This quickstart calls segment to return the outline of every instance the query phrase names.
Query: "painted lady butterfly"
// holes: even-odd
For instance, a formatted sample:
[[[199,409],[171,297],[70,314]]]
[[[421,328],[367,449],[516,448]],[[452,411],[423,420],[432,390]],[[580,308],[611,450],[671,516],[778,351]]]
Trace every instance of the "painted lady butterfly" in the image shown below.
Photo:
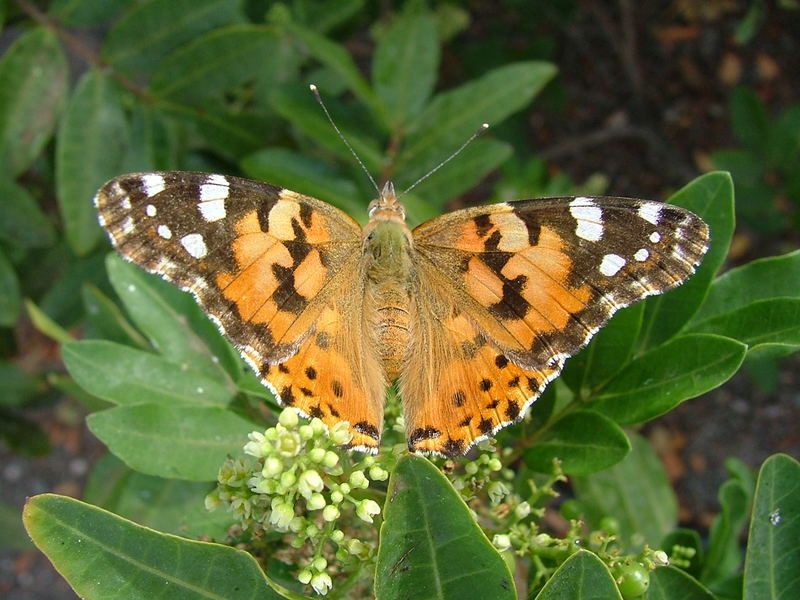
[[[108,182],[95,196],[99,219],[122,256],[193,293],[202,306],[282,404],[331,424],[349,421],[355,449],[375,450],[381,436],[386,385],[398,379],[410,450],[460,456],[477,442],[518,420],[562,368],[566,359],[581,349],[616,310],[679,285],[691,275],[707,249],[708,229],[702,220],[684,209],[656,202],[608,197],[549,198],[463,209],[435,218],[411,230],[390,183],[369,207],[369,223],[363,228],[345,213],[319,200],[268,184],[229,176],[187,172],[155,172],[124,175]]]

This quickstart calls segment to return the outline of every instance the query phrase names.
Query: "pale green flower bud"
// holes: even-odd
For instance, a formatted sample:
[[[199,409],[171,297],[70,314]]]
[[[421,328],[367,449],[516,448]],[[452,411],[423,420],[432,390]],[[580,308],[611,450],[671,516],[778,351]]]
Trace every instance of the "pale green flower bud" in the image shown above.
[[[272,478],[280,474],[283,470],[283,462],[279,458],[274,456],[270,456],[265,459],[264,464],[262,469],[262,473],[263,477],[268,478]]]
[[[333,426],[330,432],[329,436],[333,444],[338,445],[344,445],[350,442],[353,436],[349,429],[349,423],[345,421],[346,422],[340,422]]]
[[[334,467],[338,464],[339,460],[339,456],[335,452],[331,451],[326,451],[325,455],[322,461],[321,461],[324,466],[329,469]]]
[[[320,573],[311,578],[311,585],[315,592],[320,595],[327,595],[328,591],[332,588],[332,581],[330,576],[326,573]]]
[[[653,561],[656,565],[661,566],[665,566],[669,565],[669,560],[668,556],[664,551],[658,550],[653,553]]]
[[[313,448],[307,454],[310,460],[315,463],[320,463],[324,460],[326,451],[322,448]]]
[[[280,477],[280,483],[283,487],[288,489],[295,485],[297,478],[295,474],[291,471],[284,471]]]
[[[359,555],[364,553],[368,549],[360,540],[356,539],[352,539],[347,542],[346,547],[348,552],[352,555]]]
[[[306,441],[311,439],[314,435],[314,431],[311,425],[305,424],[300,426],[298,432],[302,440]]]
[[[330,497],[332,503],[335,504],[339,504],[344,500],[344,496],[339,490],[331,492]]]
[[[302,442],[298,433],[295,432],[285,431],[278,436],[277,443],[277,450],[283,457],[292,457],[297,455],[300,451],[302,447]]]
[[[502,469],[502,465],[501,461],[497,458],[493,458],[489,461],[488,465],[491,471],[498,471]]]
[[[531,512],[531,505],[526,501],[522,501],[514,510],[515,516],[519,519],[523,519],[528,516]]]
[[[334,542],[338,544],[342,542],[344,538],[344,532],[341,530],[337,529],[332,532],[330,539]]]
[[[319,571],[324,571],[327,566],[327,560],[322,556],[316,558],[312,561],[311,566],[314,570]]]
[[[369,470],[369,478],[375,481],[384,481],[388,479],[389,473],[378,465],[373,465]]]
[[[279,423],[288,429],[293,429],[297,426],[299,422],[299,418],[297,414],[293,409],[289,408],[285,408],[281,413],[279,417]]]
[[[503,500],[510,492],[509,488],[503,483],[499,481],[493,481],[489,486],[487,490],[490,500],[493,504],[497,504]]]
[[[476,474],[479,468],[477,463],[475,462],[468,462],[465,466],[465,472],[466,474],[471,476]]]
[[[305,569],[301,570],[298,576],[298,580],[300,583],[307,584],[311,581],[312,577],[312,571],[306,567]]]
[[[299,516],[295,516],[289,523],[289,530],[295,533],[299,533],[305,526],[305,519]]]
[[[306,470],[300,475],[298,483],[298,490],[307,500],[313,492],[321,492],[323,488],[324,484],[322,479],[318,472],[314,470]]]
[[[295,516],[293,506],[287,503],[280,503],[272,509],[269,519],[270,524],[280,531],[287,531],[290,523]]]
[[[221,503],[218,491],[214,489],[214,491],[206,495],[204,502],[206,510],[212,511],[219,507]]]
[[[343,483],[339,485],[339,490],[345,495],[350,493],[351,491],[351,486],[347,483]]]
[[[332,505],[327,505],[323,510],[322,514],[323,518],[326,522],[330,522],[334,521],[339,518],[341,513],[337,507]]]
[[[511,541],[509,536],[505,534],[495,534],[492,540],[492,544],[501,552],[508,550],[511,546]]]
[[[374,500],[366,499],[357,504],[356,509],[356,513],[359,518],[368,523],[373,523],[373,516],[374,516],[380,513],[380,506]]]
[[[369,486],[369,482],[363,472],[364,471],[357,470],[350,474],[349,483],[354,488],[361,488],[365,489]]]
[[[362,460],[363,465],[366,467],[370,467],[374,465],[376,460],[374,456],[370,455],[366,455]]]
[[[315,435],[321,435],[326,432],[326,428],[324,424],[320,419],[315,417],[311,420],[310,424],[313,430]]]
[[[306,503],[307,510],[318,510],[323,508],[327,505],[324,496],[320,493],[313,493]]]
[[[309,523],[305,529],[305,533],[307,537],[312,538],[316,537],[320,532],[319,527],[313,523]]]

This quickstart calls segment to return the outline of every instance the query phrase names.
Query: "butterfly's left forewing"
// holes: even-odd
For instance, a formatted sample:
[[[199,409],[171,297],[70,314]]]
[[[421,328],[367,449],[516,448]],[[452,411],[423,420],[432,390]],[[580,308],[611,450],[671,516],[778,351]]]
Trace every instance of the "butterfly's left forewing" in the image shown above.
[[[707,249],[708,229],[701,219],[684,209],[660,203],[628,199],[579,197],[523,201],[456,211],[430,221],[413,230],[415,257],[420,275],[417,306],[418,326],[400,388],[411,416],[406,418],[412,448],[446,454],[460,454],[476,441],[518,418],[563,366],[565,360],[583,347],[615,311],[654,294],[662,293],[687,280]],[[461,370],[463,379],[439,375]],[[428,343],[433,339],[450,339],[452,344]],[[438,319],[426,319],[432,308]],[[424,357],[426,342],[432,354]]]
[[[106,183],[95,198],[101,224],[108,232],[113,244],[125,258],[191,292],[283,404],[293,406],[305,414],[321,417],[329,426],[343,420],[359,424],[366,435],[353,428],[355,445],[376,447],[381,422],[383,389],[375,366],[377,359],[368,338],[353,339],[352,332],[360,328],[362,298],[352,280],[360,275],[361,228],[350,216],[319,200],[264,183],[234,177],[188,172],[155,172],[124,175]]]

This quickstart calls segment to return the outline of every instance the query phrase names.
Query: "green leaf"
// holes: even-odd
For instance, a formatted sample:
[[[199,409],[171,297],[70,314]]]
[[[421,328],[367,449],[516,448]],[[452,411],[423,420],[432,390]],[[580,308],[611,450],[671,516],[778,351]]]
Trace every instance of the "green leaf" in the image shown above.
[[[378,600],[388,600],[396,598],[435,599],[490,598],[494,600],[515,599],[514,582],[506,564],[478,526],[466,506],[441,472],[426,459],[413,455],[406,455],[399,460],[390,478],[384,510],[384,521],[381,529],[375,580],[375,592]]]
[[[22,524],[20,509],[4,502],[0,502],[0,548],[16,550],[29,550],[33,547],[28,537]]]
[[[606,382],[622,369],[631,357],[642,323],[644,311],[644,304],[640,303],[620,311],[597,333],[588,347],[568,361],[561,378],[577,394],[587,393]]]
[[[359,191],[351,180],[341,177],[337,171],[328,164],[282,148],[269,148],[245,157],[240,164],[245,173],[250,177],[284,187],[328,202],[355,216],[366,215],[366,200],[359,197]]]
[[[233,398],[231,391],[214,378],[202,372],[183,368],[156,355],[109,341],[85,340],[62,345],[61,351],[63,360],[70,374],[83,389],[100,398],[121,405],[151,403],[167,406],[177,405],[204,406],[226,406]]]
[[[57,121],[64,107],[68,90],[68,70],[66,58],[55,33],[43,28],[36,28],[18,38],[4,54],[0,62],[0,161],[7,175],[15,176],[25,171],[38,156],[52,135]]]
[[[800,465],[796,460],[784,454],[776,454],[767,459],[762,466],[759,473],[750,527],[744,573],[744,600],[789,600],[800,597],[800,580],[797,567],[800,562]]]
[[[41,310],[52,319],[65,327],[74,327],[85,317],[81,294],[82,287],[89,282],[99,286],[107,286],[107,280],[104,270],[104,253],[93,254],[83,257],[75,257],[64,245],[53,249],[52,254],[45,259],[49,261],[61,261],[60,265],[54,264],[49,267],[61,271],[56,280],[48,282],[50,287],[44,287],[40,302]],[[44,266],[44,276],[49,278],[53,275]],[[34,264],[32,268],[36,269],[39,265]],[[31,285],[32,281],[28,280],[27,285]]]
[[[800,153],[800,105],[794,104],[785,110],[780,116],[771,131],[769,154],[770,163],[780,169],[788,171],[793,169]]]
[[[738,86],[730,95],[729,110],[733,132],[742,145],[761,154],[765,152],[767,147],[770,131],[769,117],[763,104],[757,94],[751,89],[745,86]]]
[[[205,508],[204,501],[205,495],[213,489],[207,482],[194,482],[166,479],[135,472],[112,454],[107,453],[95,463],[84,493],[84,500],[131,520],[156,530],[189,538],[205,537],[220,540],[225,539],[232,520],[231,514],[224,510],[209,511]]]
[[[30,300],[25,299],[25,305],[28,316],[35,328],[40,332],[55,341],[63,344],[73,340],[71,334],[52,319],[34,303]]]
[[[74,252],[83,256],[95,247],[102,236],[92,198],[101,185],[119,172],[122,165],[128,141],[127,123],[121,104],[121,96],[116,84],[106,75],[98,71],[89,71],[79,81],[59,130],[56,151],[56,187],[60,211],[64,221],[66,238]]]
[[[235,25],[212,31],[177,50],[160,63],[150,83],[150,90],[156,96],[167,99],[192,103],[201,103],[210,98],[222,98],[224,94],[239,85],[280,69],[280,65],[274,63],[281,56],[275,52],[280,41],[273,29],[258,25]]]
[[[478,79],[462,85],[456,89],[437,94],[432,101],[409,126],[407,134],[408,146],[402,151],[400,160],[409,163],[416,163],[421,156],[436,154],[444,157],[461,143],[484,122],[495,126],[530,103],[534,97],[555,74],[557,69],[550,63],[531,61],[512,64],[495,69]]]
[[[375,94],[369,84],[363,77],[359,69],[350,55],[342,46],[319,34],[290,21],[286,26],[287,30],[302,42],[308,52],[321,63],[337,73],[350,91],[363,103],[370,107],[375,114],[380,114],[380,105]]]
[[[54,0],[50,5],[48,14],[63,24],[78,27],[86,27],[102,25],[114,19],[126,9],[135,4],[135,0]]]
[[[715,596],[707,589],[689,574],[682,570],[672,566],[665,566],[655,569],[650,575],[650,584],[646,596],[646,600],[715,600]]]
[[[0,246],[0,327],[10,327],[15,324],[19,315],[21,306],[21,297],[19,283],[16,273],[13,266],[6,256]]]
[[[327,119],[324,113],[316,102],[312,93],[304,86],[285,86],[273,92],[272,99],[273,107],[278,113],[328,151],[352,164],[353,157]],[[343,135],[370,172],[379,172],[383,163],[383,153],[376,143],[376,136],[374,132],[364,131],[365,120],[362,109],[345,114],[348,109],[333,98],[325,98],[325,102]]]
[[[87,419],[90,430],[109,447],[112,452],[132,468],[144,473],[161,477],[183,479],[194,481],[214,481],[220,466],[228,455],[240,454],[248,433],[259,427],[228,410],[214,406],[166,406],[151,404],[139,404],[117,407],[90,415]]]
[[[68,497],[48,494],[32,497],[26,504],[23,515],[25,525],[34,542],[47,556],[80,597],[89,600],[150,600],[157,598],[164,600],[222,599],[229,600],[247,599],[280,600],[281,596],[270,588],[256,560],[246,552],[222,545],[192,541],[148,529],[101,509]]]
[[[160,170],[176,170],[179,166],[176,124],[160,110],[145,104],[138,104],[133,108],[130,126],[129,145],[121,172],[136,172]]]
[[[54,242],[55,237],[53,228],[48,218],[42,211],[33,197],[27,189],[17,184],[4,176],[0,176],[0,240],[5,240],[15,247],[30,248],[48,246]]]
[[[692,320],[691,325],[693,327],[702,322],[746,306],[758,300],[780,297],[800,298],[800,249],[787,254],[759,259],[729,270],[714,281],[704,304]]]
[[[149,343],[127,320],[118,306],[97,287],[88,283],[81,288],[82,297],[88,320],[87,329],[84,333],[84,337],[89,339],[97,337],[107,340],[135,346],[141,349],[150,349]]]
[[[704,321],[691,328],[692,332],[716,334],[729,337],[748,345],[748,354],[757,352],[761,358],[767,353],[772,356],[777,351],[780,356],[800,349],[800,298],[774,298],[756,301],[751,304]]]
[[[427,13],[420,14],[407,14],[396,19],[392,24],[380,37],[373,57],[372,76],[375,90],[383,105],[392,129],[402,129],[406,123],[420,112],[428,100],[436,80],[439,57],[438,37],[434,22]]]
[[[697,178],[671,197],[668,202],[688,209],[704,219],[710,229],[710,247],[696,273],[683,285],[667,294],[648,299],[646,303],[644,324],[641,339],[642,348],[653,347],[673,337],[691,318],[703,303],[713,278],[726,258],[734,227],[733,184],[729,173],[713,172]]]
[[[734,475],[731,479],[724,482],[718,493],[718,498],[722,509],[713,522],[710,529],[708,549],[703,564],[700,580],[708,586],[723,581],[736,573],[740,568],[742,559],[739,541],[739,537],[745,525],[748,516],[752,491]]]
[[[13,407],[19,407],[37,392],[38,384],[36,379],[17,366],[0,360],[0,380],[2,383],[2,393],[0,393],[0,406]]]
[[[204,33],[216,28],[243,21],[238,2],[226,0],[152,0],[138,5],[112,27],[103,43],[102,57],[118,71],[124,73],[150,72],[155,69],[166,56],[176,49],[196,39]]]
[[[591,475],[573,477],[572,481],[578,498],[586,509],[586,516],[593,528],[599,528],[599,522],[605,516],[615,516],[620,522],[621,538],[628,548],[637,548],[647,543],[654,547],[666,534],[674,529],[677,521],[677,501],[660,460],[645,439],[637,435],[631,434],[632,450],[621,462],[606,470]]]
[[[610,417],[620,424],[636,424],[644,422],[667,412],[682,402],[713,389],[728,380],[739,369],[748,348],[743,344],[730,338],[706,334],[686,334],[678,337],[638,357],[612,378],[593,399],[591,408]]]
[[[621,596],[613,577],[604,563],[594,554],[585,550],[579,550],[565,561],[555,572],[535,598],[535,600],[621,600]]]
[[[666,536],[657,547],[661,549],[667,553],[671,561],[675,554],[675,546],[680,546],[684,548],[692,548],[695,552],[691,558],[685,556],[681,556],[682,560],[688,561],[688,566],[681,565],[681,569],[694,577],[699,576],[704,560],[704,550],[703,543],[698,532],[694,529],[678,528]]]
[[[204,372],[234,389],[230,374],[223,366],[230,363],[230,369],[239,369],[229,345],[219,334],[214,326],[201,311],[191,296],[124,261],[115,255],[110,255],[106,262],[110,281],[136,325],[143,331],[157,349],[167,360],[194,370]]]
[[[589,410],[582,410],[567,414],[546,429],[531,448],[527,449],[524,454],[525,463],[536,472],[551,473],[553,461],[556,457],[562,461],[562,469],[566,474],[582,475],[591,473],[607,468],[623,459],[631,448],[628,438],[616,423],[604,416]]]

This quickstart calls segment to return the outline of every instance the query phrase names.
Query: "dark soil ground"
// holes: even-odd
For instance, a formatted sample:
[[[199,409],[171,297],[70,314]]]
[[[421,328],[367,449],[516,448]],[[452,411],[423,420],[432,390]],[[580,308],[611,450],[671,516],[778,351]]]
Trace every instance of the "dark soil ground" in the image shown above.
[[[542,26],[554,42],[566,107],[556,111],[540,104],[528,113],[530,133],[537,149],[555,171],[565,172],[576,182],[596,172],[609,177],[609,194],[662,198],[708,168],[708,152],[733,145],[726,107],[731,87],[744,82],[755,89],[773,113],[800,99],[797,76],[800,71],[800,13],[770,7],[757,35],[746,45],[737,45],[732,34],[745,15],[744,2],[675,0],[641,3],[623,0],[616,2],[582,2],[577,16]],[[661,454],[680,498],[682,525],[706,529],[719,508],[715,493],[726,476],[723,461],[733,455],[755,469],[768,455],[781,451],[800,458],[800,359],[794,358],[782,362],[773,392],[762,391],[746,373],[740,373],[718,391],[685,403],[644,429]],[[27,459],[0,448],[0,500],[21,507],[27,496],[50,491],[79,497],[92,463],[104,450],[87,430],[75,401],[65,400],[30,414],[46,431],[54,451],[42,459]],[[0,552],[0,597],[10,600],[64,600],[76,597],[39,552],[30,549]],[[798,231],[767,239],[755,236],[744,222],[739,224],[729,263],[734,264],[798,248]],[[472,2],[473,24],[465,35],[478,37],[488,28],[505,28],[508,44],[524,48],[528,31],[486,2]],[[17,339],[35,341],[21,344],[53,359],[58,354],[23,324]]]

